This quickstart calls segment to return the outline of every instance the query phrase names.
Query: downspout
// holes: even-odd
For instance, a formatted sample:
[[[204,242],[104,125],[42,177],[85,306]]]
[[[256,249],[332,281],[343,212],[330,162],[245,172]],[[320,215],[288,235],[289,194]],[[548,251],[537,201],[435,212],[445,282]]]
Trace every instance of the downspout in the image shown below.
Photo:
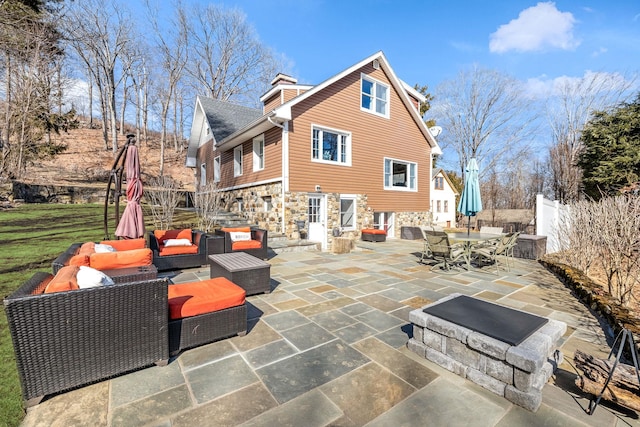
[[[266,118],[271,124],[282,129],[282,174],[281,197],[282,208],[281,229],[284,235],[286,228],[285,214],[286,210],[284,205],[285,203],[285,193],[288,189],[289,185],[289,177],[288,173],[289,169],[289,154],[288,121],[286,121],[282,124],[275,122],[270,115]]]

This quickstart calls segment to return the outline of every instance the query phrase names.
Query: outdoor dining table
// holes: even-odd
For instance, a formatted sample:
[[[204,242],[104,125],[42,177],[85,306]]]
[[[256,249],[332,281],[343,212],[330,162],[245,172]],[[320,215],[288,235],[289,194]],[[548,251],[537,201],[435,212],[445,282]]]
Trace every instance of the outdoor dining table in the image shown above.
[[[464,256],[467,266],[467,270],[469,270],[471,266],[471,259],[472,249],[473,245],[482,242],[484,242],[500,238],[504,235],[500,234],[487,233],[475,232],[452,232],[447,234],[449,238],[452,242],[461,242],[465,243],[465,252]]]

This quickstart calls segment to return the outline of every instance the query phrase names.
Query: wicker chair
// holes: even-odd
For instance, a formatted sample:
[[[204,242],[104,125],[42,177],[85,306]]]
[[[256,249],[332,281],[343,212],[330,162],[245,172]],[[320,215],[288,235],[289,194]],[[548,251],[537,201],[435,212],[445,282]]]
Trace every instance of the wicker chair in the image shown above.
[[[261,244],[261,248],[241,249],[233,249],[233,242],[229,232],[218,229],[215,231],[217,235],[224,236],[224,253],[241,252],[245,252],[260,259],[266,260],[268,257],[268,230],[256,228],[251,228],[251,240],[259,241]]]
[[[45,294],[41,293],[53,276],[47,273],[39,272],[3,301],[13,343],[25,407],[37,404],[46,396],[155,364],[165,366],[169,359],[168,325],[167,279],[159,279]]]
[[[159,243],[152,230],[148,234],[148,243],[149,247],[153,252],[153,264],[157,267],[158,271],[174,270],[181,269],[198,267],[207,264],[208,247],[207,242],[208,235],[202,231],[198,230],[192,230],[192,242],[199,247],[197,254],[189,254],[169,255],[161,256],[159,252],[160,247]]]

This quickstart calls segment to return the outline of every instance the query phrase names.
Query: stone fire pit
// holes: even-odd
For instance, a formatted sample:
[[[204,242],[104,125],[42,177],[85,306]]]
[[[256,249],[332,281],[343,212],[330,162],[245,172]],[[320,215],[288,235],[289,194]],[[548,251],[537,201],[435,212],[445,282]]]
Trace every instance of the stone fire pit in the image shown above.
[[[413,336],[407,344],[409,349],[446,369],[483,387],[530,411],[536,412],[542,402],[542,389],[562,360],[562,354],[558,349],[561,338],[566,331],[566,323],[550,319],[517,345],[512,345],[471,329],[433,315],[425,313],[423,309],[443,303],[459,296],[467,298],[458,294],[453,294],[423,308],[411,311],[409,318],[413,325]],[[513,309],[508,309],[507,314],[512,310],[515,317],[523,312]],[[480,300],[484,306],[488,304]],[[505,308],[498,306],[504,312]]]

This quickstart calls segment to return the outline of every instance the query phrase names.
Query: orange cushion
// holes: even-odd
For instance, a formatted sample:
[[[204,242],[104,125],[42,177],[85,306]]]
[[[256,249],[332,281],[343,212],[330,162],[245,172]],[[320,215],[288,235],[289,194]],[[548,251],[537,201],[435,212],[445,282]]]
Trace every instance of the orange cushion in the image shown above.
[[[76,255],[90,255],[90,254],[95,252],[95,243],[93,242],[86,242],[81,245]]]
[[[192,229],[178,229],[176,230],[154,230],[154,235],[158,241],[160,245],[164,244],[164,241],[170,239],[187,239],[192,242]]]
[[[89,266],[90,264],[89,258],[89,254],[83,254],[81,255],[76,255],[70,258],[68,264],[72,266]]]
[[[168,288],[168,299],[170,319],[178,319],[216,311],[245,304],[246,291],[227,279],[222,277],[202,281],[170,285]]]
[[[60,269],[46,287],[43,293],[49,293],[73,290],[79,289],[76,279],[77,272],[79,271],[79,266],[65,266]]]
[[[100,270],[104,270],[131,267],[150,265],[152,264],[152,253],[151,249],[145,248],[117,252],[95,253],[89,256],[90,267]]]
[[[249,232],[251,231],[250,227],[238,227],[232,228],[234,227],[224,227],[226,228],[221,228],[221,231],[228,232]]]
[[[362,233],[365,234],[376,234],[385,235],[387,234],[385,230],[379,229],[362,229]]]
[[[256,240],[249,240],[247,241],[243,241],[233,242],[232,245],[232,250],[253,249],[258,249],[262,247],[262,245],[260,241]]]
[[[166,247],[161,245],[159,248],[159,255],[162,256],[172,255],[191,254],[197,254],[199,249],[197,245],[192,244],[191,246],[174,246]]]
[[[120,251],[136,249],[142,249],[146,247],[146,240],[143,238],[139,238],[137,239],[133,239],[111,240],[106,240],[99,242],[102,244],[106,244],[112,246],[116,251]]]

